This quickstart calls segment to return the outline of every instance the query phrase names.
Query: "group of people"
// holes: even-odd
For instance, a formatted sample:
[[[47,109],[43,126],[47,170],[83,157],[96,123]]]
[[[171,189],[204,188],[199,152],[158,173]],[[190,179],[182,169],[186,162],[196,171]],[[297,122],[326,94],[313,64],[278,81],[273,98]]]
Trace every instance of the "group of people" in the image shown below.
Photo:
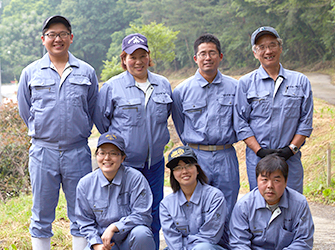
[[[68,216],[71,222],[72,245],[74,250],[91,249],[98,250],[159,249],[159,232],[161,227],[169,250],[180,249],[213,249],[312,249],[314,228],[310,211],[306,200],[303,195],[303,171],[300,148],[312,131],[313,102],[311,86],[306,76],[300,73],[284,69],[280,63],[283,42],[275,29],[267,26],[258,28],[251,36],[251,43],[254,56],[261,64],[258,69],[244,76],[238,81],[221,73],[218,69],[223,56],[218,38],[210,34],[201,35],[194,43],[194,61],[199,66],[196,73],[172,90],[169,81],[163,76],[151,72],[147,69],[153,65],[146,37],[138,33],[128,35],[122,41],[121,66],[125,71],[104,83],[100,90],[95,70],[89,65],[73,56],[68,50],[73,40],[71,22],[65,17],[57,15],[47,18],[43,23],[41,40],[47,51],[45,55],[25,68],[21,74],[18,92],[18,102],[20,114],[27,126],[32,139],[29,151],[29,168],[33,197],[33,203],[30,230],[33,250],[50,249],[52,229],[60,188],[64,191],[67,202]],[[170,169],[170,182],[173,193],[163,198],[165,163],[163,151],[170,138],[167,123],[170,113],[183,146],[175,148],[170,152],[166,166]],[[239,167],[234,145],[240,139],[246,143],[246,161],[250,192],[237,202],[239,190]],[[87,141],[94,123],[101,134],[95,154],[99,168],[92,173],[91,152]]]

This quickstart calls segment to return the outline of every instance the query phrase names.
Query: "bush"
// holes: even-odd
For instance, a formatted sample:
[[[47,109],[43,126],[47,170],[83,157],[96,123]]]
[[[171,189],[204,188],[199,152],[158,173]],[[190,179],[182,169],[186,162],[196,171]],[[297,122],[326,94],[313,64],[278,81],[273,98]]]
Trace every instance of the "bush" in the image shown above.
[[[19,115],[17,103],[9,102],[11,103],[4,104],[0,106],[0,198],[4,203],[9,197],[17,196],[22,192],[29,193],[30,189],[30,184],[28,168],[29,155],[28,152],[30,145],[30,139],[27,133],[27,128],[23,121]]]

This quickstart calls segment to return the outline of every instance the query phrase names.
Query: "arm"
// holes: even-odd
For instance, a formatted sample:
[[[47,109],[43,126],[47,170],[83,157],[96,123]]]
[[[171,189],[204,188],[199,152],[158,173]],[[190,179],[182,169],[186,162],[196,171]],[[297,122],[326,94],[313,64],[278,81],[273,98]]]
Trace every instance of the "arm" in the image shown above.
[[[244,250],[249,249],[251,250],[251,240],[253,236],[250,232],[248,217],[241,207],[242,203],[237,203],[234,208],[231,215],[230,224],[229,229],[230,227],[229,238],[229,243],[231,247],[231,249],[242,249]]]
[[[297,222],[295,226],[294,233],[294,238],[292,242],[288,247],[282,249],[287,250],[299,250],[312,249],[313,247],[313,243],[314,225],[312,217],[307,201],[306,200],[302,207],[298,209],[299,212]]]
[[[145,178],[142,174],[136,174],[135,178],[131,178],[128,182],[132,185],[129,203],[130,215],[123,217],[118,221],[113,223],[117,228],[119,230],[118,234],[126,234],[130,231],[135,227],[139,225],[143,225],[149,227],[150,227],[152,221],[151,212],[151,208],[153,200],[152,195],[149,184]],[[126,178],[130,178],[129,174]]]
[[[187,144],[183,141],[182,140],[181,135],[182,135],[184,131],[184,127],[185,117],[183,113],[183,109],[182,102],[180,95],[179,89],[175,89],[172,94],[173,103],[172,104],[172,118],[174,122],[174,125],[178,134],[179,137],[183,144],[185,145]]]
[[[224,226],[225,223],[227,210],[226,209],[226,201],[222,193],[217,192],[210,201],[209,199],[205,202],[210,203],[209,209],[205,215],[205,220],[203,224],[199,229],[198,233],[194,235],[188,235],[187,239],[188,243],[188,246],[196,244],[202,242],[208,242],[212,244],[217,244],[220,240],[223,234]]]
[[[105,83],[100,90],[100,91],[97,96],[97,99],[95,109],[93,116],[93,120],[98,130],[101,134],[107,132],[111,123],[111,121],[113,114],[114,109],[112,101],[112,96],[110,96],[111,92],[112,92],[107,84]]]
[[[79,182],[77,187],[76,194],[76,201],[75,210],[77,222],[79,225],[81,234],[85,235],[85,237],[91,246],[97,244],[101,244],[103,243],[99,233],[95,219],[95,217],[94,213],[91,208],[87,199],[87,195],[85,191],[86,189],[82,182]]]
[[[162,229],[164,235],[165,241],[169,248],[169,250],[178,250],[183,249],[183,241],[181,232],[177,230],[173,220],[168,210],[163,201],[160,204],[159,213]]]
[[[94,114],[97,98],[99,85],[98,84],[98,80],[95,72],[94,69],[90,76],[90,78],[91,86],[90,86],[88,95],[87,100],[89,113],[90,117],[91,125],[92,127],[93,114]]]
[[[31,100],[31,95],[30,90],[28,84],[28,77],[25,69],[24,69],[20,77],[17,95],[18,106],[19,108],[19,113],[21,117],[27,126],[28,126],[28,120],[30,116]]]

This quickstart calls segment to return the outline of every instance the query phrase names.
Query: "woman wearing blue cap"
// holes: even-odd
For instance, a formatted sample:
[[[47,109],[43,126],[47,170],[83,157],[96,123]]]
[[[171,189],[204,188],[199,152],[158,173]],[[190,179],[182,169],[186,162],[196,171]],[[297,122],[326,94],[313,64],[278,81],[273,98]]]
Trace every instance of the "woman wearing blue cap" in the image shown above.
[[[146,37],[138,33],[126,36],[122,41],[121,65],[126,71],[108,80],[102,87],[99,94],[94,116],[94,122],[100,133],[104,133],[108,131],[117,131],[123,135],[125,142],[125,150],[127,157],[124,162],[124,165],[136,168],[147,178],[153,194],[153,199],[152,214],[153,218],[152,229],[154,234],[157,250],[159,247],[159,233],[160,227],[158,207],[159,209],[159,203],[163,197],[164,173],[164,162],[163,151],[170,138],[167,126],[167,120],[170,114],[172,100],[171,95],[172,93],[170,84],[165,77],[150,72],[147,67],[152,66],[151,59]]]
[[[225,249],[218,245],[223,234],[226,212],[226,202],[223,193],[218,189],[207,184],[207,178],[203,171],[197,162],[197,158],[192,149],[188,146],[182,146],[173,150],[169,155],[169,161],[166,166],[171,169],[170,177],[170,181],[173,192],[162,200],[160,206],[160,217],[163,233],[169,250],[179,249],[188,250],[220,250]]]
[[[124,152],[124,141],[120,136],[109,132],[101,135],[98,141],[96,155],[99,169],[87,175],[80,180],[77,187],[76,206],[76,210],[77,222],[80,227],[80,232],[86,237],[88,244],[85,249],[104,250],[139,250],[146,246],[145,249],[154,250],[155,244],[150,226],[152,219],[151,215],[152,195],[148,182],[140,172],[132,168],[126,167],[122,164],[126,156]]]

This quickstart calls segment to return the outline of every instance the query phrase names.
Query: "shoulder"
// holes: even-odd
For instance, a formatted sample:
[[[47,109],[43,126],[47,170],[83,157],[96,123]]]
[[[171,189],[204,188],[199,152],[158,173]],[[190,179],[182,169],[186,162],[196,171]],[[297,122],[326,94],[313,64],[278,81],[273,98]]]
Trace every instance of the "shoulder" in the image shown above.
[[[210,197],[212,198],[217,197],[225,199],[224,198],[224,193],[223,195],[222,191],[217,188],[207,184],[203,184],[202,189],[203,187],[203,195],[207,196],[205,197]]]
[[[23,69],[22,73],[30,72],[38,70],[41,70],[41,62],[42,58],[39,59],[33,62],[28,65]]]
[[[238,80],[230,76],[225,75],[220,72],[219,73],[221,74],[222,82],[225,84],[232,84],[232,85],[236,86],[238,82]]]
[[[89,173],[80,179],[78,183],[78,187],[84,187],[84,188],[88,186],[89,187],[90,187],[93,180],[97,178],[98,173],[99,169],[97,169],[97,170],[90,173]]]
[[[192,88],[188,88],[195,82],[195,75],[194,75],[190,77],[180,83],[175,87],[174,92],[183,92],[189,90],[193,89]]]
[[[300,193],[288,187],[286,187],[286,190],[288,202],[288,206],[294,206],[298,204],[302,204],[307,205],[308,203],[306,197]]]
[[[167,206],[173,204],[177,202],[178,198],[177,192],[173,192],[162,199],[161,204],[164,204],[162,205]]]
[[[258,69],[256,69],[240,77],[239,82],[239,83],[242,82],[246,82],[250,80],[255,78],[255,77],[258,73]]]
[[[296,81],[300,83],[308,82],[309,84],[309,81],[307,77],[307,76],[300,72],[286,69],[283,68],[284,76],[289,80],[291,80]]]
[[[136,185],[142,183],[148,183],[146,179],[142,173],[136,169],[132,167],[130,167],[124,166],[124,174],[126,182],[133,184],[131,185]]]

